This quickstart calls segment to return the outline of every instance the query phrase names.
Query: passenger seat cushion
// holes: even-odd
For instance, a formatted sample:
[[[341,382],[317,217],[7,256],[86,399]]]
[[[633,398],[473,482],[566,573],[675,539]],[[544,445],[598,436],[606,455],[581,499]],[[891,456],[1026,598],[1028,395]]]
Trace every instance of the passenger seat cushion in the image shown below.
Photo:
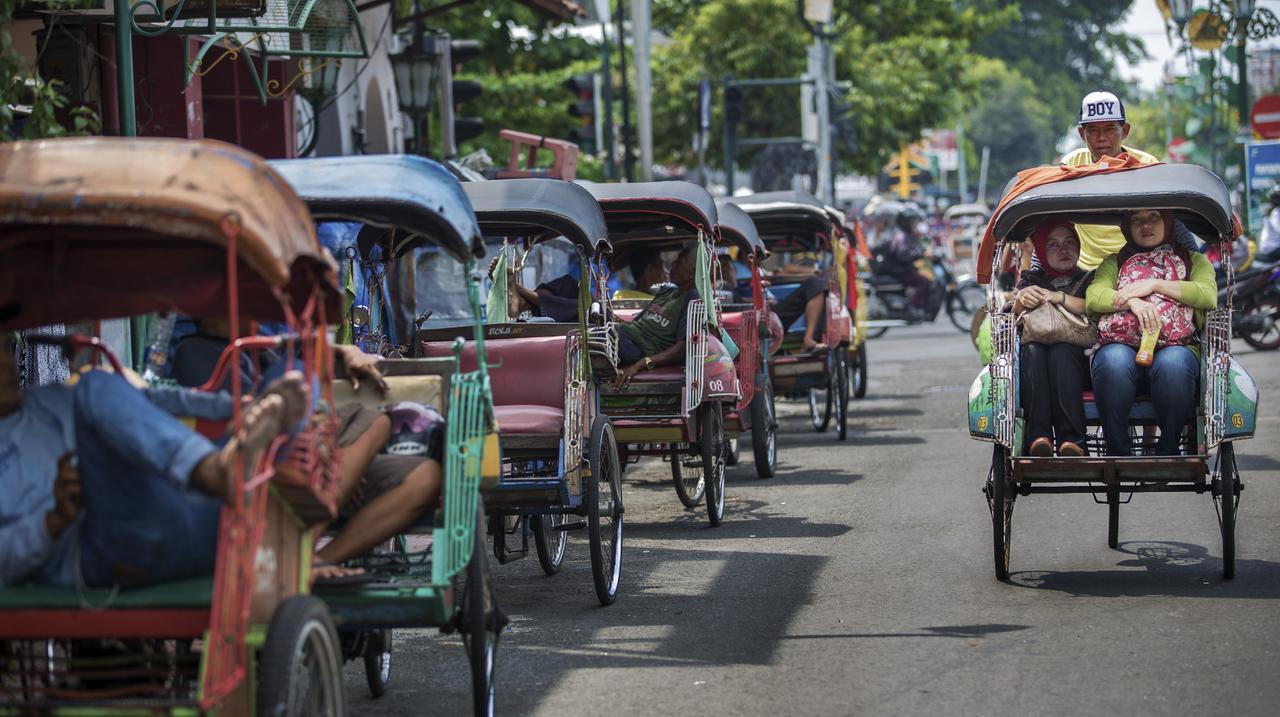
[[[493,399],[496,406],[541,406],[563,411],[567,336],[547,336],[486,340],[485,347]],[[423,352],[429,357],[452,356],[452,342],[423,342]],[[476,371],[475,342],[468,342],[463,349],[460,370],[465,371]]]
[[[505,434],[529,435],[560,434],[563,423],[563,410],[537,405],[496,405],[495,411],[499,432]]]

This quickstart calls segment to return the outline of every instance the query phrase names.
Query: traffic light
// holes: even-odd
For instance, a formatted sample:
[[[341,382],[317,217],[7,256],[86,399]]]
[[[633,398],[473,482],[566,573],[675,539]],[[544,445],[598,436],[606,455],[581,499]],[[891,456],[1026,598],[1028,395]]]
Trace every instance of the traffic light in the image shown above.
[[[832,136],[833,144],[849,154],[857,153],[859,147],[857,137],[857,129],[852,106],[846,102],[830,97],[829,114],[832,127]]]
[[[570,138],[585,154],[593,154],[597,151],[596,144],[596,108],[595,95],[597,79],[596,74],[580,74],[569,78],[564,85],[573,93],[576,99],[567,106],[567,113],[578,120],[578,125],[570,133]]]
[[[482,84],[475,80],[462,80],[452,79],[453,74],[464,63],[479,56],[482,47],[478,40],[462,39],[449,41],[449,66],[454,116],[453,124],[455,145],[464,141],[481,135],[484,130],[484,120],[479,117],[457,115],[457,106],[480,95],[483,90]]]

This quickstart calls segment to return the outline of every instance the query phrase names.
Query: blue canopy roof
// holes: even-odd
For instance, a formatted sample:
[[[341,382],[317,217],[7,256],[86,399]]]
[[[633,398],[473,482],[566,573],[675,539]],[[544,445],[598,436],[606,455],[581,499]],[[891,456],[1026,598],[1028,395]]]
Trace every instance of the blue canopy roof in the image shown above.
[[[470,201],[456,178],[440,164],[422,157],[406,155],[363,155],[353,156],[270,161],[270,165],[284,177],[308,206],[316,219],[345,220],[409,232],[407,236],[392,247],[392,254],[398,255],[424,243],[437,244],[461,261],[468,256],[483,257],[485,250],[478,223]]]

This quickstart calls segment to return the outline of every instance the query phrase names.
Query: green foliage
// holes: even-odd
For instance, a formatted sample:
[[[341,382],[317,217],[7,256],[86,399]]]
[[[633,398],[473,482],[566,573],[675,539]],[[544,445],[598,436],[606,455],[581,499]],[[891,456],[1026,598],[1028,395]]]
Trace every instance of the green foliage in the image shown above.
[[[1048,106],[1037,100],[1034,83],[1016,70],[1010,69],[1001,60],[980,58],[964,72],[965,98],[962,105],[966,110],[962,119],[966,127],[966,138],[973,148],[990,147],[988,194],[1000,187],[1022,169],[1055,161],[1054,146],[1062,132]],[[970,149],[965,153],[971,158],[978,154]]]
[[[949,120],[958,95],[962,70],[972,58],[969,49],[971,39],[991,32],[1016,16],[1016,10],[990,8],[984,3],[962,5],[944,0],[917,0],[889,3],[866,0],[837,1],[837,37],[834,42],[837,78],[853,85],[844,99],[852,108],[858,142],[856,152],[841,152],[843,167],[872,174],[903,144],[919,137],[921,130]],[[655,151],[660,161],[690,164],[697,81],[704,76],[718,83],[726,74],[741,78],[797,77],[806,70],[806,48],[813,40],[797,17],[795,0],[704,0],[700,2],[656,1],[654,26],[670,34],[670,43],[654,49],[654,87]],[[799,90],[795,87],[745,89],[740,137],[794,136],[799,134]],[[719,162],[720,101],[713,103],[714,135],[708,161]],[[747,163],[747,152],[737,157],[740,165]]]
[[[74,135],[94,134],[100,131],[100,121],[96,113],[87,106],[78,106],[66,111],[66,98],[57,91],[57,81],[43,81],[36,70],[25,66],[22,58],[13,51],[10,29],[14,13],[20,0],[0,0],[0,141],[11,141],[18,138],[13,135],[15,115],[12,107],[30,107],[30,113],[23,126],[22,136],[28,139]],[[45,5],[53,10],[90,6],[92,0],[46,0]],[[60,113],[70,122],[70,126],[64,126]]]

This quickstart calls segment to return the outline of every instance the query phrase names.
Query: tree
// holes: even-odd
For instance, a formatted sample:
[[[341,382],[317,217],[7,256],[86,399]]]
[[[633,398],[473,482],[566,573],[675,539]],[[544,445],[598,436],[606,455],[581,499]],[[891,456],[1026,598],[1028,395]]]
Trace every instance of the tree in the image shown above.
[[[965,71],[964,79],[966,98],[962,103],[966,137],[974,148],[988,147],[990,151],[988,174],[988,196],[1021,170],[1031,166],[1052,162],[1056,159],[1054,146],[1061,133],[1055,123],[1051,109],[1038,99],[1033,83],[1016,70],[1010,69],[1000,60],[981,58]],[[977,169],[977,152],[967,151],[971,168]]]
[[[846,168],[872,174],[902,145],[919,137],[922,130],[950,118],[956,101],[963,67],[970,61],[969,42],[1016,16],[1016,10],[989,8],[984,4],[964,6],[945,0],[906,0],[889,4],[868,0],[837,1],[837,36],[834,43],[837,78],[853,85],[842,99],[851,106],[858,147],[839,154]],[[739,78],[798,77],[806,68],[806,48],[813,40],[798,19],[794,0],[706,0],[684,3],[679,0],[659,0],[655,4],[655,27],[671,34],[669,43],[654,50],[654,99],[655,151],[660,161],[687,165],[693,161],[691,146],[697,82],[704,77],[717,81],[729,74]],[[744,137],[799,135],[799,93],[796,87],[745,89],[740,131]],[[713,103],[713,127],[720,127],[722,102]],[[722,148],[713,140],[708,161],[717,161]],[[746,151],[736,159],[742,164],[750,158]]]
[[[95,133],[101,128],[97,114],[85,105],[68,109],[66,99],[58,90],[56,81],[44,81],[36,68],[25,66],[23,59],[13,51],[10,31],[12,18],[20,0],[0,0],[0,141],[11,141],[19,137],[14,135],[16,118],[13,108],[17,106],[29,107],[30,111],[21,123],[21,136],[29,139]],[[55,10],[87,6],[89,0],[48,0],[49,10]],[[64,124],[64,120],[70,123],[69,127]]]

